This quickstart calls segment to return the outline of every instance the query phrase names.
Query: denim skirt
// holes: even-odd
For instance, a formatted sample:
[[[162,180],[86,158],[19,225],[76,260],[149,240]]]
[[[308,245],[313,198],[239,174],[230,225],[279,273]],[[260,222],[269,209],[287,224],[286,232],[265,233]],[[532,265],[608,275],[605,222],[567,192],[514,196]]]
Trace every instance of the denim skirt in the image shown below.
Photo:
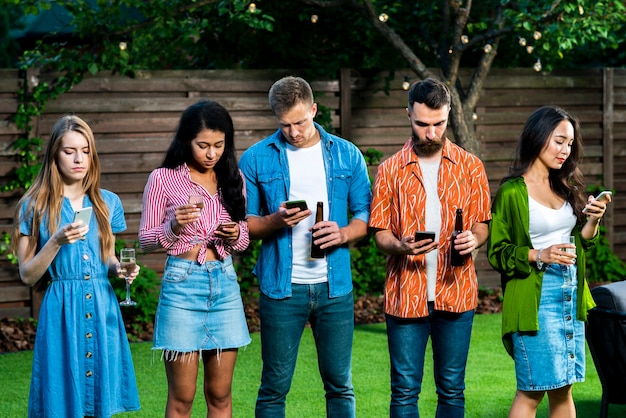
[[[584,381],[585,371],[585,341],[584,322],[576,320],[577,287],[576,266],[565,266],[554,264],[548,266],[543,275],[539,312],[539,332],[517,332],[513,334],[513,349],[518,391],[544,391],[560,388],[578,382]]]
[[[231,256],[224,260],[208,261],[203,264],[193,261],[169,256],[166,262],[155,320],[154,339],[153,350],[163,350],[163,356],[168,360],[173,360],[186,353],[208,350],[219,350],[238,348],[247,345],[251,341],[248,330],[238,283]]]

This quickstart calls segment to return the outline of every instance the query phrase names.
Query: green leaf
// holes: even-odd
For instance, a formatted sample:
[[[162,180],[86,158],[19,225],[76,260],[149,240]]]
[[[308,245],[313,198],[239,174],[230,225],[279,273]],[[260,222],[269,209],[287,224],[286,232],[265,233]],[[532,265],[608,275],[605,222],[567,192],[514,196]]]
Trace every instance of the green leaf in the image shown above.
[[[98,73],[98,65],[95,63],[91,63],[88,65],[88,69],[91,74],[94,75]]]

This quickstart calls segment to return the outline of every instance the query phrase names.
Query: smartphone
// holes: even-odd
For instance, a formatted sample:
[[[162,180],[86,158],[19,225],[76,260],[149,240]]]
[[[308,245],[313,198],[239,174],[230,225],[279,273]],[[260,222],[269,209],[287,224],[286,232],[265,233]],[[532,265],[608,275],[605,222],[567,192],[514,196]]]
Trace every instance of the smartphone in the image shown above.
[[[83,222],[83,225],[89,225],[93,207],[85,207],[75,211],[74,216],[74,218],[73,222],[79,221],[79,220]]]
[[[594,200],[601,201],[604,203],[608,202],[607,201],[607,197],[609,196],[612,196],[612,192],[610,191],[605,191],[607,190],[603,191],[594,198]],[[588,209],[584,208],[582,213],[586,213]]]
[[[74,219],[73,222],[79,221],[79,220],[83,222],[83,226],[88,226],[90,222],[90,218],[92,213],[92,207],[85,207],[75,211],[74,215]],[[79,239],[84,240],[87,238],[83,236]]]
[[[427,239],[431,239],[433,242],[435,239],[435,232],[427,231],[419,231],[415,233],[415,242]]]
[[[228,227],[233,227],[237,225],[237,223],[235,222],[226,222],[219,224],[217,228],[219,231],[223,231],[223,228]]]
[[[607,199],[607,196],[611,196],[613,192],[609,191],[602,191],[599,195],[595,197],[595,200],[601,201],[605,203],[606,203]]]
[[[285,205],[287,209],[298,208],[302,211],[309,209],[305,200],[297,200],[295,201],[289,201],[285,202]]]

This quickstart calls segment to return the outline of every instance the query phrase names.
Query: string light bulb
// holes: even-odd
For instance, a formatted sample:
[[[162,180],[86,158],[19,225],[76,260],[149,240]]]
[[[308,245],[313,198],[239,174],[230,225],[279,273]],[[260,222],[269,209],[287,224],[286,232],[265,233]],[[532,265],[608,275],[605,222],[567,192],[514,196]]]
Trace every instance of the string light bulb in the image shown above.
[[[461,37],[461,41],[464,45],[465,44],[469,43],[469,37],[466,35],[462,35]]]
[[[483,48],[485,54],[490,54],[488,53],[492,52],[493,48],[491,44],[486,44]]]
[[[533,68],[536,72],[540,72],[542,69],[542,65],[540,60],[539,57],[535,63],[534,62]]]
[[[535,48],[531,45],[529,45],[526,47],[527,53],[532,54],[532,53],[534,49]]]
[[[409,90],[410,86],[410,78],[407,76],[405,76],[402,85],[402,89],[405,91]]]
[[[310,19],[313,24],[314,22],[314,24],[318,22],[319,16],[317,14],[313,14]]]
[[[119,43],[119,48],[121,51],[125,51],[127,48],[127,43],[122,41],[122,42]]]
[[[527,43],[526,39],[523,37],[519,38],[519,42],[518,40],[520,46],[525,47]]]
[[[537,40],[541,39],[542,35],[543,34],[539,31],[535,31],[533,34],[533,38],[536,40]]]
[[[389,17],[386,13],[381,13],[378,18],[380,22],[386,23],[388,21]]]
[[[477,119],[478,121],[478,115],[474,112],[472,115],[472,120],[476,121]]]
[[[256,4],[254,3],[250,3],[248,9],[249,12],[251,13],[255,13],[256,11]]]

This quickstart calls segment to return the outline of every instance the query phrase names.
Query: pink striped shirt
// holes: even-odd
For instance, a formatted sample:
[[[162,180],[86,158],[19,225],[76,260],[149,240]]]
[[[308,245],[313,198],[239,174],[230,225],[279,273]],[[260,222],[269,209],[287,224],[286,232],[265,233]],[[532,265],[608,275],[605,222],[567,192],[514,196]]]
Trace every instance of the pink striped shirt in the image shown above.
[[[221,202],[221,190],[212,195],[203,187],[192,180],[188,166],[184,164],[174,169],[164,168],[155,169],[150,175],[144,190],[143,199],[143,207],[139,233],[139,242],[142,250],[149,252],[163,248],[167,250],[167,254],[175,256],[191,250],[195,245],[190,243],[195,233],[194,223],[186,224],[176,236],[171,227],[171,222],[175,217],[175,208],[188,204],[189,192],[193,186],[202,192],[204,200],[204,207],[201,213],[199,220],[195,222],[198,226],[198,236],[206,241],[206,245],[200,249],[197,261],[202,264],[206,261],[207,246],[214,246],[221,260],[227,258],[232,251],[244,251],[249,244],[249,233],[246,221],[239,221],[240,234],[236,241],[229,241],[216,237],[215,232],[219,224],[231,221],[231,217]]]

